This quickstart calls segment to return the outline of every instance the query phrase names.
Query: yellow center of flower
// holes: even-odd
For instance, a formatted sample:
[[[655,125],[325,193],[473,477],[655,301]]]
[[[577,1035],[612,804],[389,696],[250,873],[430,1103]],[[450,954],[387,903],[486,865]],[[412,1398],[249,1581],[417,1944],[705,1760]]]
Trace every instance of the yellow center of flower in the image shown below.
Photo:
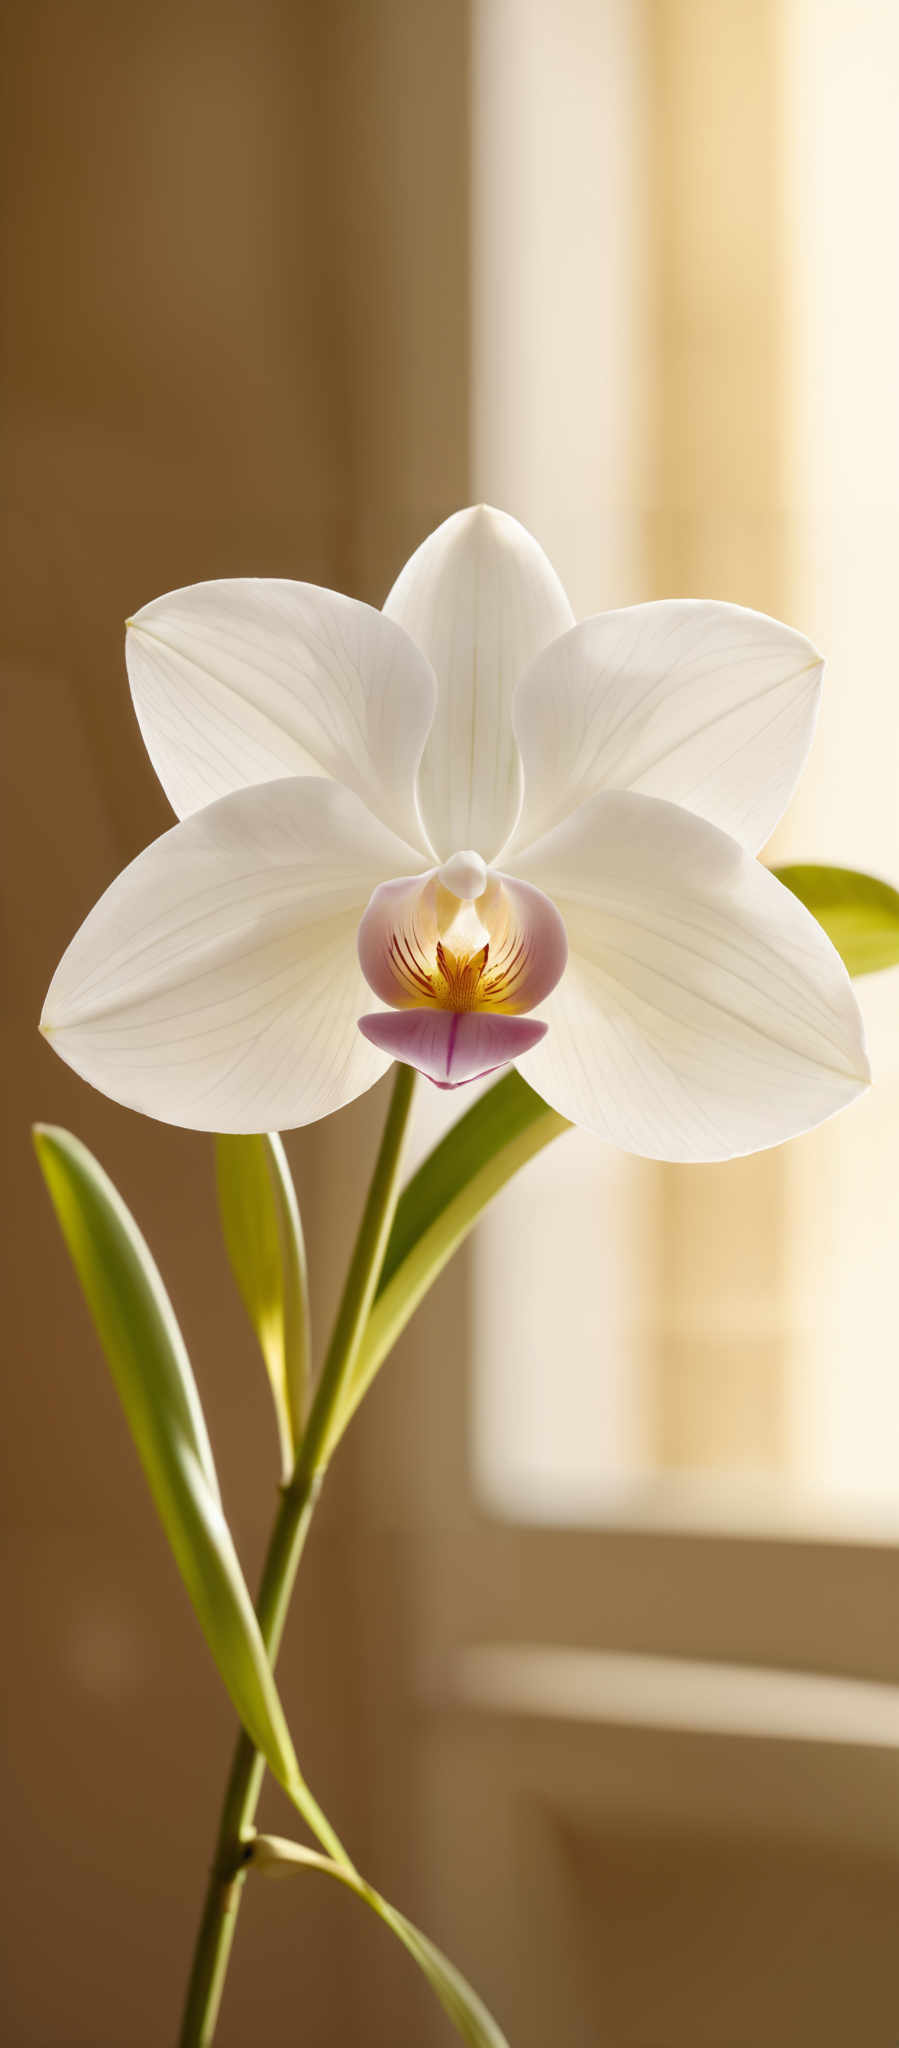
[[[481,1010],[501,1011],[516,1008],[516,990],[525,962],[526,949],[521,941],[501,944],[492,963],[490,941],[473,950],[453,950],[438,937],[431,956],[421,943],[414,922],[406,930],[392,934],[389,959],[398,981],[413,1002],[458,1012]]]
[[[541,893],[526,883],[487,869],[478,854],[462,851],[424,878],[409,877],[383,884],[374,893],[359,927],[359,958],[367,980],[380,999],[396,1010],[435,1010],[460,1016],[486,1012],[516,1017],[534,1008],[556,985],[566,960],[565,932],[559,913]]]

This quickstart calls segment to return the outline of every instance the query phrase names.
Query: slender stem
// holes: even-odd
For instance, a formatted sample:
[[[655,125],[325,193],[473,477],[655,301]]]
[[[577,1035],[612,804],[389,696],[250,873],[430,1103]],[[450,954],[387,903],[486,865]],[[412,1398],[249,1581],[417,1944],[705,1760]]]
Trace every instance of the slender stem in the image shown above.
[[[297,1571],[327,1463],[331,1425],[356,1360],[377,1283],[397,1202],[401,1155],[415,1081],[414,1069],[397,1065],[389,1110],[343,1294],[291,1481],[283,1489],[264,1564],[256,1607],[261,1631],[273,1664],[276,1659]],[[178,2048],[208,2048],[213,2040],[246,1871],[246,1841],[255,1816],[265,1765],[247,1733],[240,1731],[223,1799],[218,1835],[193,1960]]]
[[[244,1839],[253,1822],[265,1771],[264,1760],[244,1730],[239,1731],[223,1801],[217,1839],[195,1950],[179,2040],[180,2048],[205,2048],[212,2042],[246,1873],[243,1859]],[[274,1664],[295,1577],[316,1502],[312,1489],[304,1503],[290,1490],[282,1494],[261,1578],[257,1606],[263,1637]]]
[[[398,1199],[398,1168],[416,1077],[413,1067],[396,1066],[393,1092],[370,1188],[328,1352],[326,1356],[299,1451],[292,1485],[302,1491],[310,1475],[326,1467],[331,1424],[353,1373],[378,1281]]]

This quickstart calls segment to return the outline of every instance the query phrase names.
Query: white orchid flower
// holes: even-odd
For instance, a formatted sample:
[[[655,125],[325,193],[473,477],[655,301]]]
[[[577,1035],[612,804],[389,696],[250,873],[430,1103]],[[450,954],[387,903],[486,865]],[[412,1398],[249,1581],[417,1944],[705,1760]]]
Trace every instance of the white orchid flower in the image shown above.
[[[715,1160],[777,1144],[842,1109],[870,1080],[861,1017],[841,960],[809,912],[754,858],[788,803],[813,735],[823,664],[808,640],[786,626],[736,605],[684,601],[651,603],[576,622],[561,584],[536,541],[510,516],[482,507],[452,516],[411,556],[380,613],[339,593],[292,581],[244,579],[203,583],[152,601],[128,624],[127,661],[134,702],[150,758],[181,821],[143,852],[108,889],[70,944],[50,987],[41,1026],[70,1066],[116,1101],[187,1128],[242,1132],[293,1127],[327,1115],[371,1087],[395,1057],[450,1087],[512,1062],[554,1109],[626,1150],[669,1160]]]

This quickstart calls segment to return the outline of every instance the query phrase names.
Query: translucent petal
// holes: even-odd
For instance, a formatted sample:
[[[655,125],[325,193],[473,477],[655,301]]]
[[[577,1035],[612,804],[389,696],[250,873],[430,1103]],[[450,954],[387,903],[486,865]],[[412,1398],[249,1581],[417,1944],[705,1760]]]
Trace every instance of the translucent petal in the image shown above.
[[[321,779],[291,779],[235,793],[197,813],[155,841],[114,882],[89,915],[65,953],[48,992],[42,1025],[58,1053],[93,1085],[124,1105],[187,1128],[234,1132],[275,1130],[313,1121],[354,1098],[378,1080],[388,1061],[359,1035],[356,1020],[370,998],[355,951],[358,921],[374,883],[400,865],[408,871],[414,856],[345,789]]]
[[[646,604],[585,620],[537,658],[514,696],[513,719],[524,766],[524,800],[512,852],[530,843],[603,788],[631,790],[676,802],[723,828],[754,853],[767,840],[793,793],[815,730],[823,664],[812,645],[801,634],[761,614],[729,604],[681,600]]]
[[[538,543],[514,518],[482,505],[455,514],[426,539],[403,569],[385,604],[385,612],[403,626],[428,657],[439,680],[437,710],[419,773],[419,800],[429,837],[442,859],[458,848],[473,847],[488,862],[505,842],[515,822],[521,796],[521,769],[511,722],[511,700],[515,685],[539,650],[573,624],[573,614],[562,586]]]
[[[798,900],[729,836],[677,806],[641,795],[609,793],[594,798],[521,857],[519,866],[558,903],[568,932],[569,962],[563,979],[540,1012],[550,1027],[544,1041],[518,1062],[525,1077],[555,1110],[626,1150],[665,1160],[718,1160],[772,1146],[824,1120],[861,1093],[870,1079],[861,1016],[845,968],[826,936]]]
[[[434,713],[437,686],[427,660],[396,624],[370,607],[333,591],[289,580],[237,579],[197,584],[153,600],[129,622],[125,653],[136,711],[148,752],[174,809],[181,818],[235,789],[290,776],[325,775],[353,790],[381,820],[419,849],[424,843],[414,795],[417,768]]]

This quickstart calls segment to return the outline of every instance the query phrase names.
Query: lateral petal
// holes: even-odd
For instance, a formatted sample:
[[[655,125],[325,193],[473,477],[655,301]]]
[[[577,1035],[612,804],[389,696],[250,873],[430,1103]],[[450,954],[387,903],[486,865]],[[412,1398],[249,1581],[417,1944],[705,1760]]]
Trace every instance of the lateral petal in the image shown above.
[[[732,604],[680,600],[651,603],[603,614],[583,622],[538,656],[516,690],[512,716],[524,766],[524,801],[512,851],[530,844],[596,792],[610,787],[672,800],[723,828],[754,853],[766,842],[793,793],[814,734],[823,665],[812,644],[796,631],[762,614]]]
[[[626,1150],[662,1160],[719,1160],[776,1145],[830,1117],[862,1091],[870,1079],[861,1014],[842,962],[821,929],[795,897],[724,832],[676,806],[645,796],[611,792],[595,797],[518,859],[516,868],[552,896],[565,921],[569,945],[567,972],[540,1012],[549,1027],[545,1041],[517,1062],[527,1079],[555,1110]]]
[[[419,771],[419,799],[427,831],[441,859],[470,846],[488,862],[510,836],[521,800],[521,769],[510,715],[514,687],[539,650],[573,624],[573,612],[560,582],[539,544],[514,518],[481,505],[453,515],[425,540],[406,564],[386,600],[385,613],[404,627],[428,658],[439,681],[437,709]]]
[[[53,978],[41,1022],[56,1051],[82,1076],[119,1103],[186,1128],[232,1132],[276,1130],[315,1121],[370,1087],[386,1068],[388,1058],[362,1040],[356,1019],[371,998],[355,952],[358,922],[372,889],[385,875],[414,865],[412,851],[377,822],[353,794],[324,779],[288,779],[234,793],[203,809],[156,840],[111,885],[74,937]]]
[[[176,813],[183,817],[235,789],[292,776],[326,775],[353,790],[381,820],[420,850],[425,845],[415,799],[415,777],[436,704],[436,683],[426,658],[399,627],[373,608],[334,591],[289,580],[247,578],[200,583],[155,599],[128,622],[126,660],[136,712],[150,757]]]

